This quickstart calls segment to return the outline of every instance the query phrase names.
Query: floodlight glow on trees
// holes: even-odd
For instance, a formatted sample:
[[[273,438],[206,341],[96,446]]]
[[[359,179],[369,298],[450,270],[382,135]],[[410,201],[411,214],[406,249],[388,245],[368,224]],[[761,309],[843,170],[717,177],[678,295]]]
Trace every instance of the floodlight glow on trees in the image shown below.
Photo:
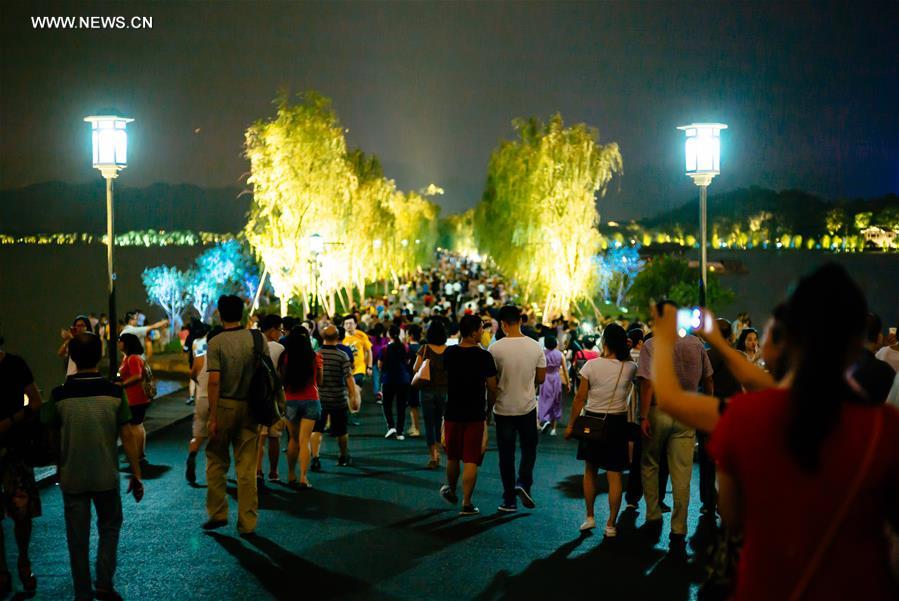
[[[713,178],[720,173],[720,132],[728,126],[721,123],[694,123],[677,127],[685,132],[685,169],[686,173],[700,189],[700,265],[699,300],[700,306],[706,306],[707,273],[707,189]]]
[[[120,116],[113,111],[108,111],[103,114],[85,117],[84,121],[92,124],[92,165],[99,170],[106,181],[107,211],[107,245],[109,316],[109,332],[108,336],[109,368],[111,379],[116,376],[118,366],[117,355],[117,319],[115,301],[115,279],[113,257],[114,233],[113,181],[117,176],[119,171],[127,167],[127,136],[126,125],[134,119]]]

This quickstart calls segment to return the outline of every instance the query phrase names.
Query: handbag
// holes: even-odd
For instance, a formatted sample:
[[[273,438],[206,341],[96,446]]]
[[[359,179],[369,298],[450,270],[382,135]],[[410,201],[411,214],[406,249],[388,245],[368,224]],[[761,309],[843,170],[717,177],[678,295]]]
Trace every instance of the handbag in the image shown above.
[[[608,415],[608,411],[611,407],[621,376],[623,372],[624,362],[622,362],[615,384],[610,395],[606,412],[602,417],[589,416],[585,414],[585,407],[576,419],[572,427],[572,437],[580,440],[597,442],[602,443],[606,442],[608,438],[608,434],[605,426]]]
[[[430,366],[429,359],[424,359],[418,370],[412,379],[411,384],[412,387],[418,389],[425,387],[430,383]],[[427,350],[420,356],[424,357],[427,353]],[[427,349],[426,345],[424,348]]]

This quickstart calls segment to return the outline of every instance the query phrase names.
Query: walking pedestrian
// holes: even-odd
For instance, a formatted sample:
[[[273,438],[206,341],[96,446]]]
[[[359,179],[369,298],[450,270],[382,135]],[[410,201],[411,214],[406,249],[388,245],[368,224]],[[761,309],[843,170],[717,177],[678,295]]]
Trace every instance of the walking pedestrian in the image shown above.
[[[443,363],[443,355],[446,349],[447,334],[442,321],[432,321],[426,333],[426,344],[420,348],[413,369],[413,373],[418,373],[424,361],[428,361],[430,379],[420,387],[422,409],[424,420],[426,442],[429,454],[428,469],[437,469],[440,464],[440,434],[446,406],[447,378]]]
[[[311,440],[311,471],[321,472],[320,453],[323,432],[328,424],[330,436],[337,438],[339,447],[338,467],[347,467],[351,465],[351,459],[348,448],[348,425],[350,404],[355,402],[355,381],[353,377],[352,361],[345,351],[339,349],[338,343],[341,338],[337,327],[329,325],[322,330],[323,344],[319,354],[322,360],[322,381],[319,387],[319,394],[321,405],[321,415],[314,425]]]
[[[621,504],[623,489],[622,473],[629,467],[628,446],[629,431],[627,418],[630,401],[630,396],[637,369],[636,364],[631,361],[626,332],[620,325],[612,323],[605,328],[602,338],[602,353],[600,357],[588,361],[580,371],[581,383],[574,399],[568,425],[565,432],[566,439],[571,438],[576,418],[582,414],[603,420],[603,440],[579,440],[577,458],[585,462],[583,482],[583,489],[586,507],[586,518],[580,527],[581,532],[591,530],[596,527],[594,511],[595,500],[598,493],[598,469],[605,469],[609,488],[608,496],[609,514],[605,528],[605,536],[610,538],[617,537],[617,519]]]
[[[136,335],[129,333],[124,333],[119,338],[119,348],[123,353],[123,359],[117,371],[126,394],[132,417],[131,421],[137,440],[141,463],[146,465],[146,431],[144,425],[146,413],[150,406],[152,399],[148,398],[145,386],[145,362],[143,358],[144,348]]]
[[[192,423],[192,437],[189,443],[185,475],[187,482],[192,485],[196,484],[196,456],[208,437],[207,425],[209,420],[208,382],[209,378],[206,358],[208,347],[208,339],[215,334],[208,331],[208,326],[198,321],[199,325],[194,326],[194,335],[198,336],[192,343],[193,362],[191,367],[190,378],[195,384],[195,396],[194,413]]]
[[[557,436],[556,427],[562,416],[562,390],[563,384],[567,391],[571,392],[571,385],[564,356],[558,349],[557,337],[549,335],[544,338],[544,352],[546,359],[546,379],[540,386],[538,402],[538,418],[541,424],[541,432],[549,431],[550,436]]]
[[[3,348],[3,338],[0,334],[0,501],[2,505],[0,516],[0,598],[5,598],[12,590],[12,582],[8,566],[2,523],[4,514],[12,520],[18,554],[17,571],[24,593],[31,595],[36,591],[37,581],[32,571],[29,550],[32,531],[32,520],[42,514],[41,498],[35,482],[34,471],[28,462],[29,458],[25,440],[25,431],[43,404],[31,371],[23,358],[6,352]],[[27,404],[23,403],[27,396]]]
[[[351,315],[344,318],[343,325],[346,334],[341,342],[352,350],[353,369],[355,401],[354,406],[361,408],[362,394],[362,388],[365,377],[372,375],[372,345],[367,335],[357,328],[357,323],[355,317]],[[359,425],[358,415],[359,409],[351,409],[351,424]]]
[[[420,427],[421,420],[420,411],[421,403],[420,392],[416,387],[408,386],[408,394],[406,402],[409,409],[409,413],[411,424],[405,435],[411,438],[417,438],[421,436]],[[406,333],[408,347],[409,367],[410,373],[414,374],[413,368],[419,351],[421,347],[422,327],[416,323],[408,325]]]
[[[660,490],[658,474],[662,456],[666,456],[672,484],[674,503],[672,515],[669,550],[679,554],[685,552],[687,519],[695,442],[695,429],[678,421],[659,409],[653,402],[651,393],[645,395],[641,390],[641,428],[645,441],[642,457],[642,481],[646,506],[646,521],[653,529],[660,529],[662,514],[660,502],[664,495],[664,490]],[[697,391],[701,386],[705,394],[714,396],[711,365],[703,344],[696,336],[688,335],[677,340],[675,347],[675,362],[679,379],[683,389]],[[641,351],[637,377],[651,383],[652,354],[655,342],[654,336],[645,342]],[[664,300],[663,304],[674,304]]]
[[[297,325],[287,337],[284,353],[280,357],[279,370],[284,388],[286,403],[286,419],[289,436],[287,454],[288,476],[288,486],[304,489],[311,488],[307,475],[311,459],[311,438],[315,423],[322,416],[322,407],[319,397],[319,387],[323,382],[323,358],[313,351],[310,338],[303,327]],[[300,463],[300,475],[297,481],[296,466],[298,458]]]
[[[544,382],[546,371],[546,358],[538,342],[521,333],[520,309],[512,304],[500,308],[499,317],[504,337],[493,344],[489,350],[494,359],[498,374],[497,398],[494,408],[500,472],[503,485],[503,498],[498,510],[505,512],[517,512],[516,496],[526,508],[532,508],[536,505],[531,494],[538,438],[536,387]],[[516,478],[515,455],[516,439],[520,446],[521,458]]]
[[[480,316],[466,315],[460,319],[460,344],[446,349],[443,359],[447,375],[447,403],[444,424],[444,440],[447,456],[446,483],[441,489],[441,496],[452,504],[458,503],[456,489],[460,473],[460,463],[464,464],[462,475],[462,487],[463,497],[460,515],[476,515],[480,510],[471,502],[479,470],[487,445],[487,412],[492,405],[497,391],[497,372],[492,355],[478,345],[483,333],[483,325]]]
[[[261,425],[259,429],[259,434],[257,446],[256,471],[257,487],[264,486],[263,469],[263,457],[267,446],[269,462],[269,471],[268,478],[272,483],[279,480],[278,468],[280,457],[280,439],[285,427],[286,420],[282,419],[269,426]],[[277,366],[285,347],[279,340],[286,333],[282,326],[283,322],[280,315],[269,314],[262,317],[259,328],[265,337],[269,352],[273,365]]]
[[[123,389],[100,375],[97,366],[101,357],[102,343],[96,335],[84,332],[74,336],[69,343],[69,355],[76,364],[77,372],[53,390],[51,397],[41,408],[41,421],[59,431],[60,448],[59,467],[59,487],[62,493],[71,570],[76,600],[87,601],[94,599],[117,601],[122,597],[115,591],[114,583],[119,535],[123,521],[120,492],[117,440],[120,436],[131,467],[131,475],[127,491],[139,503],[144,493],[137,440],[131,421],[131,411],[123,396]],[[98,535],[95,585],[91,583],[90,557],[91,505],[96,510]]]
[[[393,438],[399,440],[404,440],[406,403],[409,393],[409,387],[411,380],[409,350],[401,340],[401,331],[398,325],[391,325],[388,330],[390,342],[379,351],[378,370],[381,380],[383,393],[382,406],[387,428],[385,438]],[[396,419],[394,419],[394,404],[396,408]]]
[[[242,535],[255,532],[258,516],[258,500],[255,473],[256,443],[258,435],[258,425],[253,418],[248,405],[251,381],[256,369],[254,337],[262,335],[258,332],[242,327],[243,301],[235,295],[223,295],[218,299],[217,306],[223,327],[222,331],[210,339],[207,351],[209,418],[208,429],[209,439],[206,448],[207,504],[208,519],[203,525],[204,530],[217,529],[228,524],[228,504],[226,496],[226,477],[230,461],[229,447],[233,446],[237,484],[238,509],[237,528]],[[262,344],[262,352],[268,357],[268,346]]]

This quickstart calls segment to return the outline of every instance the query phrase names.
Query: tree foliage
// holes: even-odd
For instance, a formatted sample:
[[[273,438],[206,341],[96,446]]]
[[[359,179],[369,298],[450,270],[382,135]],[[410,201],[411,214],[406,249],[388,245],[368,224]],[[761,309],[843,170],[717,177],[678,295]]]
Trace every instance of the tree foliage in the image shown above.
[[[694,306],[698,304],[698,291],[699,269],[689,266],[687,259],[673,255],[660,255],[647,262],[636,277],[628,295],[628,302],[640,315],[648,315],[650,302],[669,299],[681,306]],[[723,287],[714,272],[708,272],[707,277],[707,305],[712,309],[729,304],[733,299],[733,293],[730,289]]]
[[[177,268],[163,265],[145,269],[142,273],[142,281],[146,291],[149,302],[160,306],[166,314],[169,321],[170,331],[172,335],[180,325],[182,315],[189,302],[189,295],[187,289],[187,277],[185,273]]]
[[[417,194],[398,191],[394,181],[385,177],[377,157],[356,150],[348,152],[343,129],[328,99],[309,91],[292,103],[286,96],[278,98],[275,118],[255,122],[246,133],[245,150],[252,166],[250,179],[254,197],[245,231],[247,240],[266,268],[277,296],[281,299],[282,314],[291,298],[301,298],[308,310],[308,294],[316,294],[329,313],[336,311],[336,296],[342,293],[349,302],[357,291],[362,296],[366,282],[405,275],[429,259],[436,243],[438,207]],[[316,233],[325,244],[321,252],[314,251],[309,242]]]
[[[596,207],[596,194],[602,195],[611,178],[622,170],[622,159],[616,143],[600,145],[598,131],[583,124],[565,127],[561,116],[556,114],[545,124],[536,119],[518,119],[512,123],[518,137],[515,141],[505,141],[491,154],[485,192],[473,218],[474,240],[479,249],[490,255],[502,272],[517,281],[526,302],[536,301],[542,305],[544,316],[568,312],[578,299],[592,297],[596,282],[593,259],[600,247],[600,237],[596,227],[599,218]]]

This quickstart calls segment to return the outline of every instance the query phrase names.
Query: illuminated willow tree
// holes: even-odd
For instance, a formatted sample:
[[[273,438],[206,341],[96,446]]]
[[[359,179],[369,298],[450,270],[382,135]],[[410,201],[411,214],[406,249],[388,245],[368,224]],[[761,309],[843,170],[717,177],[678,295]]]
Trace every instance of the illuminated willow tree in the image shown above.
[[[256,122],[246,133],[246,156],[250,158],[254,199],[246,228],[246,238],[264,265],[285,315],[290,298],[300,297],[308,312],[308,294],[315,292],[328,313],[335,314],[339,298],[345,308],[353,303],[357,291],[361,300],[367,282],[406,275],[428,260],[436,243],[438,207],[417,194],[398,191],[394,181],[384,177],[378,158],[359,151],[347,152],[344,132],[328,100],[314,93],[304,93],[295,105],[283,97],[277,101],[278,109],[274,119]],[[317,233],[325,247],[314,255],[310,240]]]
[[[545,319],[560,313],[568,314],[576,300],[591,298],[596,286],[596,274],[592,261],[600,246],[596,194],[602,196],[611,178],[622,170],[622,159],[616,143],[600,145],[598,131],[583,124],[565,127],[561,116],[557,113],[545,124],[535,119],[513,121],[519,139],[501,143],[491,157],[483,200],[476,209],[474,219],[474,236],[477,247],[491,256],[501,271],[517,281],[525,302],[539,302]]]
[[[286,314],[288,300],[315,289],[314,270],[310,267],[314,259],[309,242],[310,236],[317,233],[326,241],[346,240],[345,225],[350,214],[350,201],[357,186],[357,180],[346,158],[346,145],[342,128],[327,99],[314,93],[304,93],[294,105],[284,95],[277,100],[277,115],[272,119],[255,122],[246,132],[245,153],[251,164],[251,175],[247,181],[253,186],[253,199],[245,232],[249,243],[264,265],[276,294],[280,298],[282,314]],[[330,290],[319,288],[319,293],[324,298]],[[336,281],[328,288],[337,288]]]

